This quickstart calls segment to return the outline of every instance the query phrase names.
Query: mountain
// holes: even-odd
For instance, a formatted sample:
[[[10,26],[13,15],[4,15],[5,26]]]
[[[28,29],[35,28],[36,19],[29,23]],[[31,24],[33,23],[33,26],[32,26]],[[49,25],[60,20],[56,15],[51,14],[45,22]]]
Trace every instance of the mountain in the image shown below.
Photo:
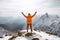
[[[0,36],[2,36],[8,32],[10,32],[4,28],[0,26]]]
[[[24,24],[19,18],[9,17],[0,17],[0,36],[1,36],[7,32],[8,33],[13,33],[19,31],[17,30],[22,30],[24,25]],[[21,22],[22,22],[22,23],[21,24]]]
[[[14,31],[15,30],[16,32],[17,28],[22,29],[24,28],[22,27],[26,24],[25,23],[22,18],[22,21],[20,17],[20,20],[19,18],[11,17],[0,17],[0,25],[3,27],[9,30]],[[4,25],[5,26],[3,26],[3,25]]]
[[[34,27],[35,28],[39,30],[45,31],[53,34],[56,35],[60,36],[60,16],[56,15],[50,15],[47,13],[43,15],[42,15],[39,20],[38,19]]]
[[[0,40],[60,40],[60,37],[54,35],[48,34],[42,31],[36,30],[38,31],[34,31],[34,29],[32,33],[30,33],[30,29],[28,34],[26,31],[27,30],[22,30],[21,29],[20,34],[22,33],[22,35],[20,37],[19,35],[15,36],[16,35],[12,36],[14,35],[7,36],[3,36],[3,38],[0,38]]]
[[[60,36],[60,16],[56,15],[50,15],[47,13],[41,16],[40,15],[36,16],[33,20],[33,28],[35,28],[39,30],[46,31],[44,32],[52,33],[52,34]],[[15,17],[17,18],[13,17],[0,17],[0,24],[3,28],[13,32],[18,32],[16,31],[26,29],[26,22],[24,18],[20,17]],[[4,25],[4,26],[3,27],[3,25]]]

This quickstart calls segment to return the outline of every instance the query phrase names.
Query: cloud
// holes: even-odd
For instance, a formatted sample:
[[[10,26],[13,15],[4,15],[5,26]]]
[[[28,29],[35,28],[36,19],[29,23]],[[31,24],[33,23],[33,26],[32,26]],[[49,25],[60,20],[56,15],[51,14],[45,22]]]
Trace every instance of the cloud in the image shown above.
[[[5,16],[17,16],[17,13],[18,15],[21,15],[22,10],[26,15],[29,11],[31,14],[34,13],[36,10],[38,13],[37,13],[38,15],[42,15],[45,14],[47,12],[52,14],[54,12],[54,8],[57,12],[56,13],[58,13],[58,9],[57,8],[60,8],[60,5],[59,4],[60,4],[60,0],[0,0],[0,15],[3,15],[4,16],[5,15]],[[55,8],[56,8],[56,9]],[[60,9],[59,9],[60,10]],[[51,11],[52,10],[52,11]],[[60,13],[60,12],[59,13]]]
[[[48,3],[48,7],[60,7],[60,0],[48,0],[47,3]]]
[[[27,13],[29,12],[34,13],[37,10],[37,8],[35,4],[36,3],[36,0],[9,0],[9,3],[8,0],[2,0],[2,1],[0,1],[0,12],[2,12],[2,15],[4,15],[7,16],[8,14],[12,14],[13,15],[13,14],[15,15],[16,14],[23,11]],[[14,13],[16,13],[14,14]],[[6,15],[5,14],[6,14]]]

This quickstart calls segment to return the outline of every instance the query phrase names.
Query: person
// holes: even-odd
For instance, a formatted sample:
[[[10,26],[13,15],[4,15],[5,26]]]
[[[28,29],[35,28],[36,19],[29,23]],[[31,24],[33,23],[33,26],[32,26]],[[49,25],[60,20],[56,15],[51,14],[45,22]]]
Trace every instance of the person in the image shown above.
[[[27,17],[22,11],[22,15],[26,18],[27,30],[28,33],[28,28],[30,25],[30,29],[32,33],[32,19],[36,14],[38,12],[33,13],[35,14],[31,16],[31,14],[29,12]]]

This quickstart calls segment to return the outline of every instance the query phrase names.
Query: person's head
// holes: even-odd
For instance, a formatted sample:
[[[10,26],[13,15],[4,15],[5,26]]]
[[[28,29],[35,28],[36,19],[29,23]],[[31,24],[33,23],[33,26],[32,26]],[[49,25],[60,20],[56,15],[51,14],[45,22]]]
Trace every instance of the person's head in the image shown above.
[[[28,16],[31,16],[30,12],[29,14],[28,12]]]

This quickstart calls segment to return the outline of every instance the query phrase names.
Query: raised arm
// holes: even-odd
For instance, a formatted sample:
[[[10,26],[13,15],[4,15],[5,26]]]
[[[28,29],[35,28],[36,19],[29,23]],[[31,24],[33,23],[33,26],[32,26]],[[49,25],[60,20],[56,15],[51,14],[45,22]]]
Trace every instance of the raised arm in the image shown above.
[[[25,18],[27,16],[22,12],[22,14]]]
[[[35,16],[37,12],[35,12],[34,15],[31,16],[34,17]]]

